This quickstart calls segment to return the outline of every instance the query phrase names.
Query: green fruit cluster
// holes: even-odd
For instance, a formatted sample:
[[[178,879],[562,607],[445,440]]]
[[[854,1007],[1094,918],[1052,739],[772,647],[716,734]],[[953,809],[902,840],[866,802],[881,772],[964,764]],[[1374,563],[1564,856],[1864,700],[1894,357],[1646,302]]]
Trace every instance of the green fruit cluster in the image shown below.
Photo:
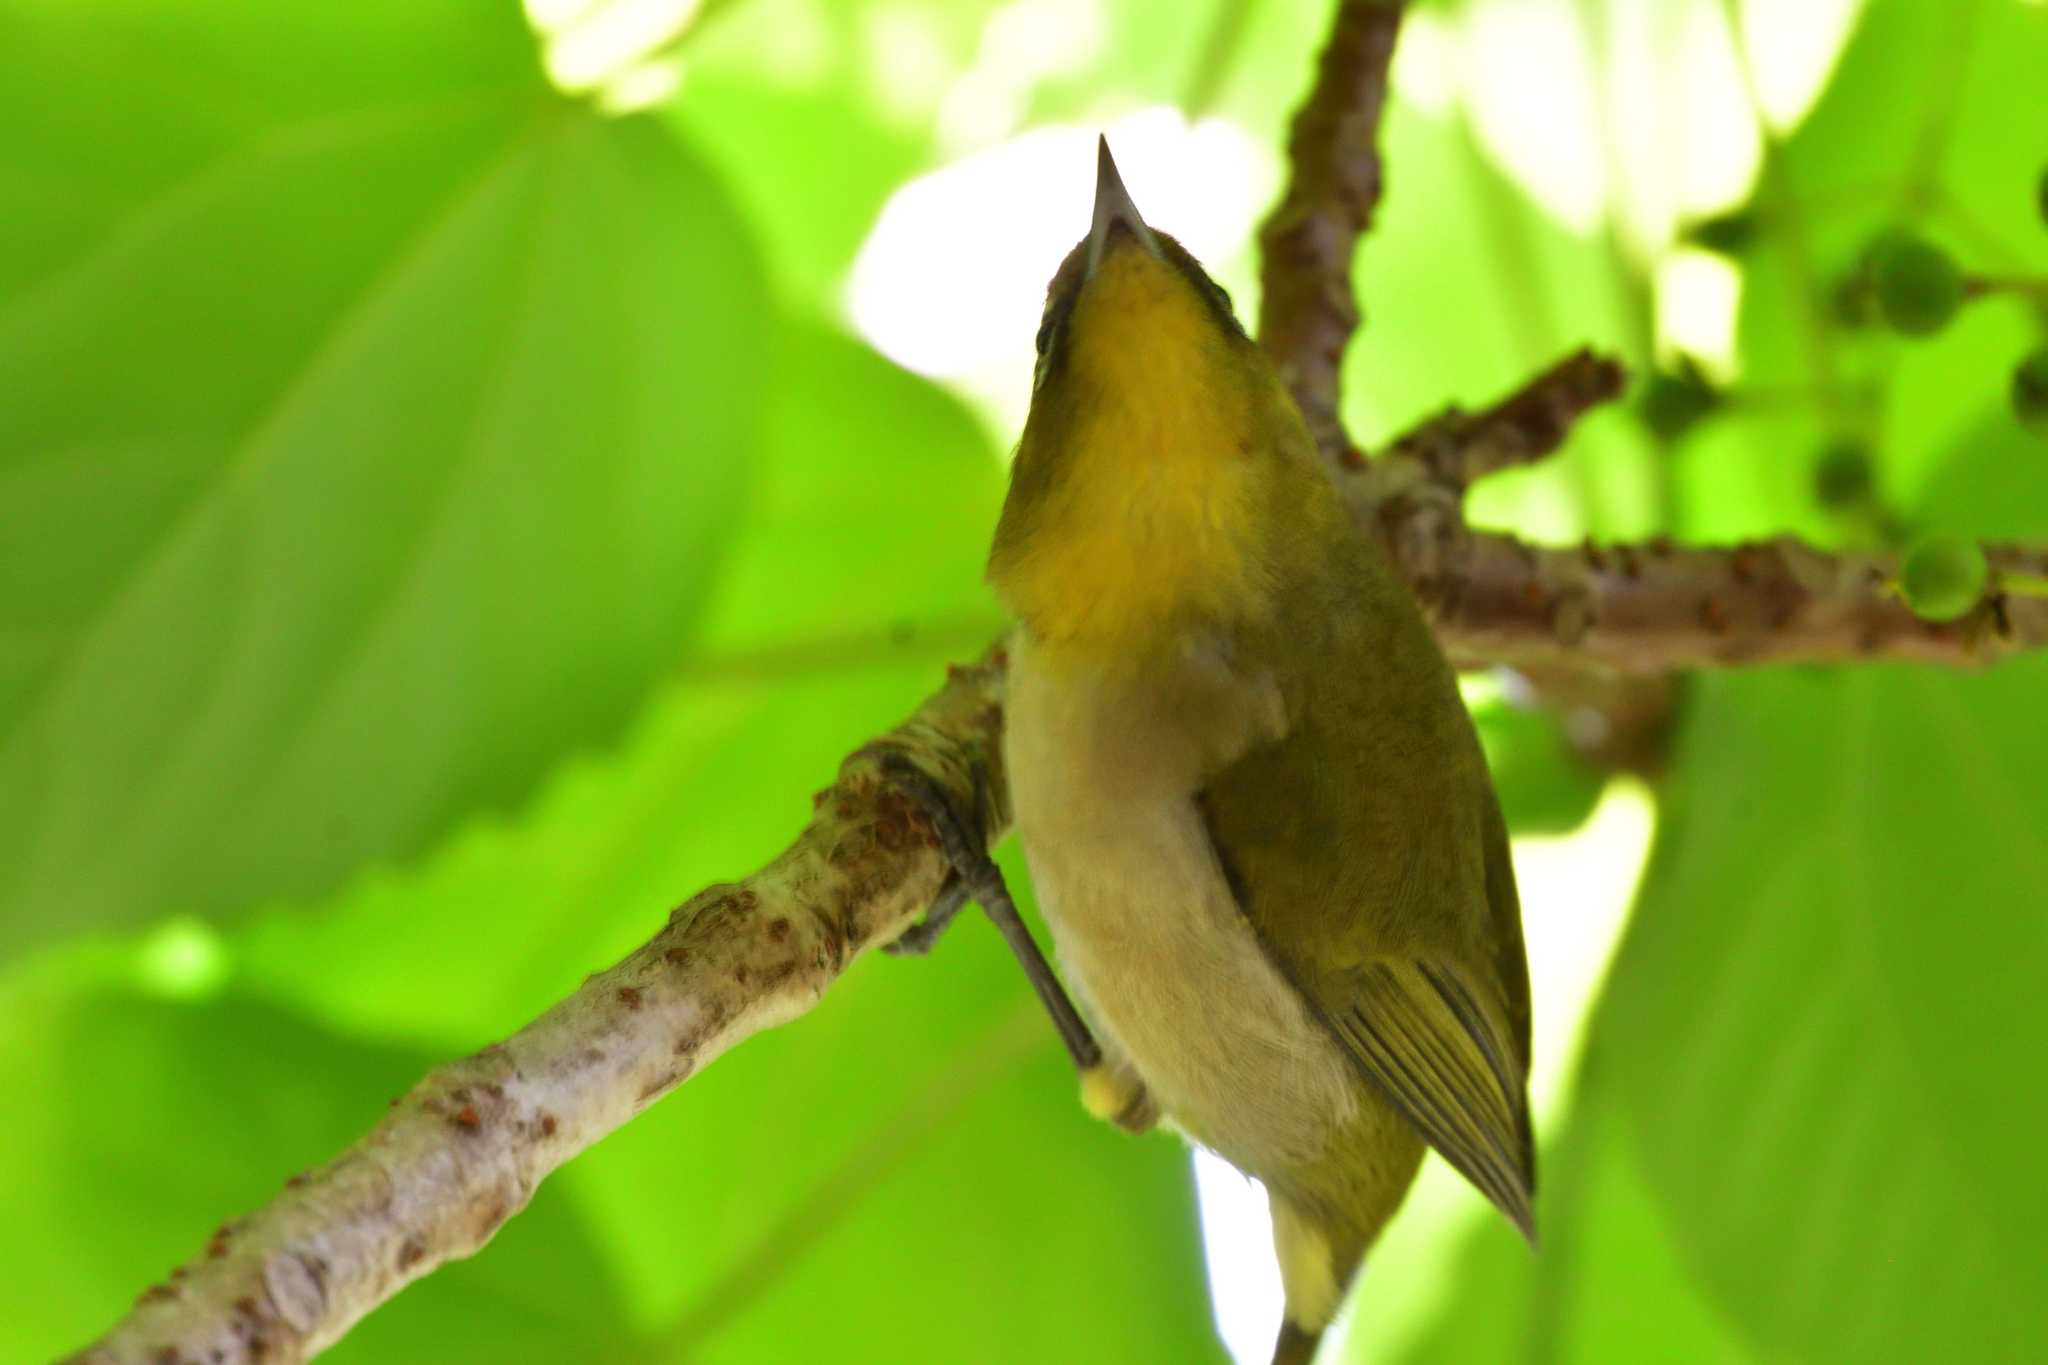
[[[2048,439],[2048,345],[2030,352],[2016,367],[2012,377],[2010,395],[2013,412],[2020,423],[2038,435]]]
[[[1928,336],[1946,326],[1964,300],[1963,275],[1952,257],[1945,250],[1917,236],[1895,232],[1880,239],[1871,249],[1868,260],[1872,285],[1880,314],[1891,328],[1907,336]]]

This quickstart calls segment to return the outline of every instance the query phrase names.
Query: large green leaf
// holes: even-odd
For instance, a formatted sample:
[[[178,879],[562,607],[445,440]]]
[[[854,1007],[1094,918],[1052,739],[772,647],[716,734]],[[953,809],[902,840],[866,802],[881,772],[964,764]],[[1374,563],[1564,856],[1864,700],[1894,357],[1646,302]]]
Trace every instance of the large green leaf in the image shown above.
[[[516,1026],[653,930],[668,907],[708,882],[744,875],[783,847],[808,815],[808,794],[829,781],[842,756],[900,719],[935,685],[947,657],[973,657],[997,634],[1001,619],[980,584],[980,567],[1001,494],[1000,472],[984,438],[958,402],[847,337],[812,323],[784,329],[771,379],[784,400],[767,414],[757,497],[730,531],[726,567],[702,625],[700,657],[654,699],[615,756],[568,765],[518,822],[471,829],[400,875],[376,875],[313,908],[290,906],[263,916],[238,938],[240,966],[249,982],[349,1028],[461,1047]],[[425,991],[404,964],[466,958],[479,935],[496,945],[458,989]]]
[[[261,1204],[293,1172],[324,1161],[376,1120],[386,1097],[407,1088],[432,1060],[422,1055],[345,1041],[280,1010],[232,998],[178,1005],[110,988],[46,993],[33,979],[11,983],[0,1028],[0,1084],[16,1099],[0,1139],[0,1257],[13,1287],[0,1337],[10,1359],[49,1359],[111,1327],[139,1290],[196,1252],[223,1218]],[[339,1362],[552,1362],[613,1358],[626,1334],[614,1278],[570,1201],[546,1188],[481,1258],[445,1268],[361,1324],[327,1359]]]
[[[1397,1360],[1407,1365],[1485,1361],[1503,1365],[1599,1365],[1627,1361],[1676,1361],[1736,1365],[1755,1358],[1703,1295],[1689,1268],[1676,1254],[1662,1210],[1645,1182],[1630,1128],[1615,1103],[1593,1056],[1583,1068],[1566,1128],[1546,1151],[1539,1214],[1544,1242],[1536,1254],[1488,1209],[1466,1236],[1443,1305],[1425,1329],[1397,1348],[1366,1353],[1373,1334],[1363,1320],[1353,1331],[1344,1360]]]
[[[2048,757],[2039,699],[2048,694],[2048,660],[2032,655],[1975,675],[1893,665],[1724,676],[1704,680],[1681,739],[1667,816],[1600,1026],[1640,1134],[1645,1165],[1683,1241],[1727,1309],[1768,1349],[1815,1361],[1945,1358],[2024,1360],[2048,1356],[2048,1322],[2038,1311],[2038,1285],[2048,1281],[2048,1164],[2037,1141],[2048,1107],[2031,1075],[2048,1042],[2038,987],[2048,972],[2048,802],[2038,781]],[[2048,470],[2002,417],[1992,414],[1937,479],[1921,512],[1933,522],[1986,534],[2048,534]]]
[[[609,740],[661,671],[680,657],[752,461],[765,306],[751,248],[717,184],[673,136],[648,121],[605,122],[546,93],[512,6],[380,4],[342,14],[232,0],[167,7],[102,0],[91,5],[11,5],[0,66],[0,119],[29,138],[0,176],[10,222],[0,261],[0,504],[0,942],[180,909],[217,913],[269,896],[319,892],[364,861],[411,853],[473,810],[517,800],[565,751]]]

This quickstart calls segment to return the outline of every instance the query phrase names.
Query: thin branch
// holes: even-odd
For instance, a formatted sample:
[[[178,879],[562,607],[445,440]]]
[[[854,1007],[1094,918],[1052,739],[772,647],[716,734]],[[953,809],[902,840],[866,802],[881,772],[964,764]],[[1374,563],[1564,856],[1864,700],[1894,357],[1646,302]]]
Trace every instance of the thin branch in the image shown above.
[[[1357,453],[1345,433],[1339,414],[1341,364],[1359,317],[1352,284],[1352,264],[1358,239],[1368,227],[1382,191],[1382,165],[1375,140],[1387,96],[1388,72],[1403,8],[1398,0],[1342,0],[1312,91],[1294,119],[1288,146],[1289,181],[1284,196],[1260,230],[1262,273],[1258,337],[1276,362],[1321,450],[1334,466],[1356,463]]]
[[[1896,556],[1828,553],[1789,536],[1718,547],[1680,546],[1663,537],[1643,544],[1549,548],[1470,528],[1462,518],[1462,493],[1472,480],[1498,469],[1539,460],[1556,449],[1580,414],[1618,394],[1624,375],[1614,362],[1583,351],[1567,357],[1500,401],[1474,414],[1454,408],[1394,441],[1386,454],[1340,477],[1362,529],[1379,542],[1422,603],[1447,653],[1460,665],[1589,666],[1630,675],[1734,664],[1895,659],[1954,665],[1981,664],[2014,652],[2048,646],[2048,598],[2002,592],[2000,574],[2038,576],[2048,569],[2048,546],[1986,545],[1993,573],[1976,607],[1955,621],[1939,624],[1917,617],[1892,588],[1899,572]]]
[[[1452,489],[1463,489],[1487,474],[1518,465],[1537,462],[1558,449],[1581,414],[1620,395],[1627,377],[1620,364],[1583,348],[1561,360],[1494,405],[1473,415],[1455,405],[1398,439],[1384,454],[1415,459],[1434,482]]]
[[[965,799],[971,764],[989,764],[994,791],[1003,791],[999,766],[1003,658],[998,651],[978,666],[961,669],[903,725],[848,758],[794,845],[741,883],[709,887],[673,912],[653,939],[505,1041],[428,1073],[369,1134],[327,1165],[293,1179],[263,1209],[222,1224],[202,1251],[141,1297],[107,1335],[70,1359],[76,1365],[290,1365],[334,1343],[362,1316],[438,1265],[476,1252],[530,1197],[544,1176],[631,1118],[738,1042],[804,1013],[860,952],[894,937],[932,900],[949,872],[923,810],[879,775],[882,755],[899,750]]]

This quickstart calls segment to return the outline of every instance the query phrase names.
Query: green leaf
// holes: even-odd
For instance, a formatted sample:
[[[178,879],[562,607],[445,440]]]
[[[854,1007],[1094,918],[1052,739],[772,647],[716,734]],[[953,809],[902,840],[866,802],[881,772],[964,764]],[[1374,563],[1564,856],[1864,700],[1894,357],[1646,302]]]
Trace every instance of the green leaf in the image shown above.
[[[1923,1358],[2036,1359],[2048,1353],[2048,1325],[2032,1305],[2048,1273],[2048,1175],[2036,1137],[2048,1109],[2027,1068],[2048,1046],[2038,987],[2048,967],[2048,858],[2039,837],[2048,809],[2038,778],[2048,757],[2038,700],[2048,693],[2048,660],[2033,654],[1977,675],[1901,665],[1720,675],[1703,680],[1679,743],[1666,819],[1599,1026],[1641,1141],[1645,1166],[1687,1250],[1726,1309],[1769,1350],[1813,1361]],[[2047,533],[2048,469],[2008,456],[2027,439],[1995,412],[1930,491],[1925,515],[1983,536]]]
[[[1575,752],[1557,717],[1545,711],[1502,701],[1475,707],[1473,716],[1508,826],[1516,834],[1563,834],[1579,827],[1597,804],[1606,778]]]
[[[42,1360],[84,1344],[117,1320],[139,1291],[197,1252],[222,1219],[262,1204],[293,1173],[327,1160],[377,1120],[386,1097],[406,1089],[433,1060],[421,1055],[346,1041],[281,1010],[235,998],[176,1005],[110,989],[46,992],[16,978],[0,1019],[0,1087],[22,1099],[0,1130],[0,1264],[20,1292],[10,1296],[6,1334],[11,1353]],[[609,1266],[568,1198],[546,1187],[481,1257],[441,1269],[362,1323],[324,1359],[340,1362],[545,1362],[613,1358],[623,1342],[623,1312]]]
[[[1494,1217],[1476,1221],[1462,1245],[1443,1306],[1429,1325],[1402,1349],[1377,1351],[1368,1358],[1418,1365],[1480,1361],[1599,1365],[1624,1361],[1675,1361],[1736,1365],[1757,1359],[1703,1295],[1688,1265],[1677,1255],[1662,1209],[1645,1181],[1631,1130],[1592,1057],[1580,1073],[1579,1090],[1561,1135],[1545,1154],[1539,1212],[1544,1244],[1536,1254]],[[1344,1358],[1364,1361],[1362,1332]]]
[[[971,6],[910,3],[892,6],[885,16],[865,6],[820,5],[802,0],[749,0],[718,16],[689,42],[683,84],[661,115],[703,148],[747,210],[773,272],[791,302],[810,308],[826,307],[891,190],[922,168],[930,153],[930,115],[943,86],[971,58],[973,34],[957,32]],[[900,74],[894,84],[861,59],[877,51],[885,24],[935,64],[930,90],[910,90]],[[891,101],[911,103],[916,115],[891,117]]]
[[[1361,244],[1356,273],[1364,324],[1345,356],[1347,420],[1355,437],[1373,447],[1452,402],[1472,409],[1501,397],[1574,347],[1584,345],[1636,360],[1642,299],[1610,249],[1561,228],[1483,157],[1458,115],[1440,117],[1397,99],[1389,105],[1382,137],[1387,164],[1405,168],[1389,182],[1371,234]],[[1576,427],[1571,442],[1553,459],[1484,479],[1468,499],[1468,516],[1475,525],[1512,530],[1540,541],[1563,544],[1586,536],[1643,536],[1661,527],[1657,460],[1639,425],[1618,411],[1595,412]]]
[[[379,6],[332,22],[241,0],[189,5],[183,19],[109,0],[16,14],[0,69],[0,117],[51,132],[0,192],[23,207],[0,293],[0,501],[0,943],[182,909],[216,915],[267,897],[318,894],[362,862],[410,855],[473,811],[518,801],[565,752],[611,740],[660,672],[682,656],[751,467],[766,305],[751,249],[717,185],[678,140],[647,120],[608,122],[547,95],[510,7]]]
[[[1001,473],[978,428],[957,401],[838,332],[801,322],[782,331],[771,379],[783,399],[767,415],[757,497],[729,534],[726,568],[702,626],[700,657],[655,697],[614,755],[567,765],[517,821],[469,829],[402,874],[375,874],[314,906],[285,906],[261,917],[239,938],[242,970],[264,990],[352,1029],[464,1048],[516,1026],[653,931],[668,908],[706,883],[745,875],[785,846],[809,815],[809,794],[830,781],[843,755],[900,720],[937,684],[947,657],[975,657],[1003,624],[979,578],[1001,494]],[[471,961],[478,940],[494,944],[488,959],[427,989],[400,964]]]

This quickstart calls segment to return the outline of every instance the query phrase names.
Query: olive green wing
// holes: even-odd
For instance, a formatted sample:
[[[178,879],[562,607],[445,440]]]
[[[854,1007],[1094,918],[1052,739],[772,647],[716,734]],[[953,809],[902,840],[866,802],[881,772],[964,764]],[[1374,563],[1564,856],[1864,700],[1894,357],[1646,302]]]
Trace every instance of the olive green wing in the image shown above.
[[[1305,993],[1366,1076],[1409,1119],[1425,1140],[1501,1209],[1533,1241],[1534,1160],[1521,1055],[1514,1045],[1511,1023],[1474,976],[1455,962],[1438,958],[1382,958],[1343,975],[1339,985]]]
[[[1274,882],[1276,870],[1259,859],[1256,843],[1221,836],[1216,812],[1204,803],[1211,837],[1239,905],[1275,963],[1341,1044],[1365,1078],[1407,1118],[1427,1142],[1488,1197],[1533,1241],[1535,1168],[1525,1081],[1530,1053],[1529,992],[1518,905],[1504,824],[1488,792],[1482,834],[1485,869],[1483,912],[1475,916],[1484,950],[1471,957],[1424,947],[1370,954],[1334,969],[1298,960],[1287,949],[1287,932],[1269,905],[1262,908],[1242,872]],[[1305,886],[1274,887],[1287,898],[1319,899]]]
[[[1481,936],[1491,950],[1470,964],[1446,955],[1418,954],[1369,958],[1360,968],[1314,982],[1307,995],[1372,1083],[1398,1107],[1427,1141],[1534,1242],[1535,1159],[1526,1092],[1530,1039],[1530,1004],[1526,960],[1508,839],[1497,801],[1488,789],[1482,819],[1485,911]]]

